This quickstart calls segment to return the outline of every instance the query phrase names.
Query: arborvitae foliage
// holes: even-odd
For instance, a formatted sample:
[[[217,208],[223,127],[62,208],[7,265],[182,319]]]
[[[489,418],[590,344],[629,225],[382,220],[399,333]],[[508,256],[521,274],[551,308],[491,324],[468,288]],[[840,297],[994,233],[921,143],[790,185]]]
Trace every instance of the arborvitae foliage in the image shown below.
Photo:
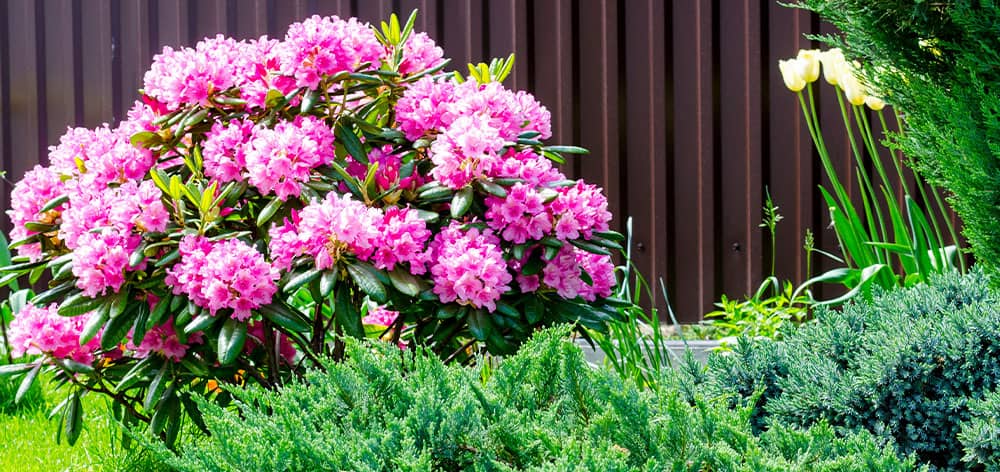
[[[878,295],[871,300],[846,305],[842,311],[819,311],[816,322],[787,337],[783,344],[753,342],[741,351],[754,352],[711,362],[706,383],[723,392],[727,382],[738,379],[728,390],[749,399],[749,381],[754,379],[753,390],[765,392],[764,412],[759,417],[761,424],[806,427],[823,420],[842,432],[866,430],[895,443],[903,454],[916,453],[921,461],[933,466],[950,469],[962,466],[962,448],[957,437],[962,421],[969,417],[968,401],[978,398],[1000,381],[1000,296],[987,288],[987,280],[980,270],[974,270],[966,276],[949,275],[936,278],[932,284]]]
[[[995,391],[986,395],[982,400],[974,401],[969,403],[970,419],[962,425],[959,437],[966,453],[964,460],[970,467],[979,466],[990,472],[1000,471],[1000,391]]]
[[[913,463],[901,460],[868,433],[837,437],[831,427],[821,424],[806,430],[776,426],[758,437],[750,431],[751,409],[696,397],[686,400],[669,378],[654,391],[641,389],[608,371],[589,369],[578,347],[565,340],[566,329],[541,332],[517,354],[491,367],[466,368],[446,365],[433,356],[369,343],[349,343],[347,361],[328,365],[326,372],[312,372],[302,381],[273,392],[255,388],[234,391],[235,406],[227,409],[206,404],[205,420],[212,436],[184,446],[180,456],[171,458],[171,464],[182,470],[353,470],[360,471],[417,470],[548,471],[585,470],[603,471],[630,470],[826,471],[913,470]]]
[[[801,0],[803,6],[817,12],[844,32],[842,39],[833,41],[845,48],[849,59],[860,59],[864,64],[864,74],[880,93],[905,116],[905,132],[896,139],[907,155],[915,160],[919,170],[933,182],[942,185],[954,194],[951,202],[964,221],[965,231],[979,262],[995,270],[1000,266],[1000,137],[1000,39],[995,26],[1000,23],[1000,4],[994,1],[968,0],[935,1],[921,0]]]

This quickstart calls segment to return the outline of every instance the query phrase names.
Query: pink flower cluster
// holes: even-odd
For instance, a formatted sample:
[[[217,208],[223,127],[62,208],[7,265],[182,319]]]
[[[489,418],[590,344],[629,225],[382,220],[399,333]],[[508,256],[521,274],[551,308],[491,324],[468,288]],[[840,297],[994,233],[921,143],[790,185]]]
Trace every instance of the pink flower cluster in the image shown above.
[[[578,181],[574,186],[558,188],[559,195],[550,205],[550,211],[556,221],[554,226],[556,237],[561,240],[569,240],[582,238],[589,239],[594,231],[607,231],[612,215],[607,209],[608,203],[600,188],[594,185]]]
[[[86,364],[91,364],[94,360],[94,354],[100,347],[99,335],[81,346],[80,335],[86,323],[87,316],[63,317],[57,313],[58,306],[53,304],[45,308],[27,304],[17,315],[8,328],[8,335],[13,356],[34,355],[45,354],[57,359],[69,359]]]
[[[76,284],[87,296],[93,297],[107,293],[108,288],[117,293],[125,281],[124,272],[142,267],[130,268],[128,264],[130,255],[142,240],[138,233],[164,231],[170,217],[161,201],[161,192],[152,181],[146,180],[139,183],[131,180],[116,187],[106,187],[101,191],[70,194],[69,206],[62,214],[62,224],[58,233],[68,248],[74,250],[73,273],[77,277]]]
[[[559,296],[569,299],[579,296],[588,301],[594,301],[597,296],[608,297],[611,293],[611,287],[615,286],[614,267],[609,257],[590,253],[573,247],[565,246],[555,258],[547,263],[543,269],[542,283],[555,290]],[[581,271],[585,271],[590,277],[593,282],[589,284],[581,278]]]
[[[533,187],[519,182],[509,189],[505,198],[491,196],[486,199],[487,209],[485,216],[490,227],[499,232],[505,240],[518,244],[524,243],[530,239],[535,240],[540,240],[551,230],[552,226],[551,218],[546,208],[543,195]]]
[[[378,226],[378,243],[372,258],[377,268],[392,270],[399,263],[409,263],[410,272],[417,275],[426,273],[425,265],[430,263],[430,253],[425,250],[426,244],[431,235],[431,231],[427,229],[426,222],[420,219],[416,211],[407,208],[389,207]]]
[[[443,50],[425,33],[419,32],[411,35],[403,47],[403,60],[399,66],[399,73],[404,74],[412,74],[423,70],[432,68],[440,63],[444,56]]]
[[[126,345],[126,349],[131,350],[135,358],[146,358],[155,354],[177,362],[184,358],[189,348],[195,344],[200,344],[204,342],[203,332],[195,332],[187,337],[187,344],[181,343],[174,327],[174,321],[171,316],[162,324],[158,325],[147,331],[137,345],[132,338]]]
[[[433,289],[443,303],[455,302],[480,308],[485,308],[491,312],[496,310],[496,302],[510,289],[509,284],[512,280],[500,246],[500,240],[489,230],[481,231],[473,226],[464,231],[461,224],[454,222],[437,234],[431,245],[434,256],[434,263],[430,269],[435,285]]]
[[[226,90],[235,85],[239,77],[236,61],[245,48],[233,39],[219,35],[214,38],[207,38],[200,42],[193,48],[183,48],[176,50],[168,46],[164,47],[162,53],[155,56],[150,69],[144,76],[144,92],[164,103],[169,109],[174,110],[185,104],[200,104],[206,106],[210,105],[209,98],[213,93]]]
[[[11,209],[7,210],[7,214],[13,226],[10,235],[12,242],[20,240],[37,233],[24,227],[29,222],[55,223],[66,206],[65,204],[57,206],[50,214],[41,215],[40,211],[49,201],[64,194],[65,187],[58,173],[51,167],[35,166],[32,170],[28,171],[16,185],[11,193]],[[19,255],[28,256],[33,261],[39,260],[41,256],[41,247],[40,243],[23,244],[17,248]]]
[[[256,127],[244,153],[249,183],[254,186],[263,194],[275,193],[281,200],[286,200],[291,196],[298,196],[301,190],[300,185],[309,180],[311,171],[321,165],[328,164],[335,158],[333,146],[334,133],[322,120],[312,116],[299,116],[293,122],[281,122],[272,129]]]
[[[375,249],[379,239],[378,228],[382,216],[378,209],[368,207],[347,195],[339,196],[332,191],[323,202],[315,202],[307,206],[283,225],[272,227],[271,232],[270,253],[276,267],[285,270],[290,269],[293,259],[302,255],[308,255],[315,260],[315,266],[320,269],[327,269],[332,267],[348,252],[366,261]]]
[[[387,327],[392,326],[395,322],[399,315],[398,311],[390,310],[383,305],[370,304],[367,314],[362,320],[362,324],[371,325],[383,326]]]
[[[345,21],[335,16],[325,17],[313,16],[299,23],[295,23],[290,26],[284,41],[278,48],[282,74],[295,77],[297,87],[317,88],[323,76],[331,76],[341,72],[351,72],[363,63],[370,62],[377,66],[383,52],[383,48],[367,24],[361,23],[355,17]]]
[[[479,178],[496,177],[508,158],[500,152],[505,143],[515,141],[524,131],[536,131],[541,139],[551,136],[551,118],[549,112],[530,95],[524,92],[511,92],[498,83],[480,85],[473,80],[456,85],[449,81],[434,82],[425,77],[412,85],[399,100],[396,108],[398,124],[410,140],[426,136],[437,136],[430,149],[430,155],[435,167],[430,174],[449,188],[458,189]]]
[[[377,267],[390,270],[400,263],[408,263],[413,274],[423,274],[430,257],[424,248],[431,233],[415,211],[393,207],[388,208],[385,212],[369,207],[347,195],[339,196],[331,191],[325,200],[308,205],[283,224],[272,227],[269,249],[274,265],[283,270],[289,269],[294,259],[303,255],[311,256],[317,269],[330,269],[346,254],[351,254],[362,260],[372,260]]]
[[[222,182],[229,182],[234,181],[241,182],[245,180],[243,174],[246,168],[245,144],[249,141],[255,124],[251,121],[234,120],[227,124],[219,122],[214,123],[211,129],[206,135],[202,151],[204,171],[206,175]]]
[[[277,288],[275,282],[279,277],[278,271],[266,262],[261,254],[252,247],[236,239],[213,242],[201,236],[186,236],[180,243],[181,260],[167,271],[166,283],[173,288],[173,294],[185,294],[197,305],[207,309],[214,315],[221,309],[232,309],[232,318],[243,321],[249,318],[253,309],[271,303]]]
[[[124,122],[113,130],[106,125],[93,130],[82,128],[69,129],[60,139],[60,144],[49,148],[49,158],[51,166],[60,174],[77,177],[72,184],[81,191],[99,191],[111,184],[124,182],[143,178],[155,162],[150,151],[133,146],[130,141],[131,137],[128,131],[136,127],[132,122]]]

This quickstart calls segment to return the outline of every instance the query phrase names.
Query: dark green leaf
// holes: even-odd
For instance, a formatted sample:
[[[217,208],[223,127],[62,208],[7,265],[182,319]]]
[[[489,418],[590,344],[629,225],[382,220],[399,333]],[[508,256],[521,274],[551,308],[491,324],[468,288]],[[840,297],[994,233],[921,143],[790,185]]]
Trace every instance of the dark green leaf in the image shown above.
[[[335,134],[340,143],[344,145],[349,154],[358,162],[363,164],[368,165],[369,161],[366,153],[360,140],[353,130],[349,129],[342,124],[338,124],[335,129]]]
[[[15,396],[15,403],[18,404],[29,390],[33,384],[42,367],[42,363],[38,362],[25,376],[25,377],[20,384]]]
[[[309,332],[311,327],[307,320],[298,312],[280,302],[276,302],[271,304],[260,307],[258,310],[263,317],[269,320],[276,325],[289,331],[302,333]]]
[[[30,364],[6,364],[4,365],[0,365],[0,377],[12,376],[13,375],[28,371],[34,368],[34,365]]]
[[[132,335],[133,343],[137,345],[142,342],[147,331],[148,321],[150,313],[150,309],[148,303],[144,301],[137,303],[135,319],[132,328]]]
[[[346,335],[351,337],[360,338],[364,337],[364,329],[358,309],[354,304],[346,287],[342,285],[336,296],[335,311],[336,321]]]
[[[58,314],[62,316],[71,317],[77,316],[93,310],[103,303],[103,299],[87,297],[84,293],[80,292],[70,296],[66,297],[58,309]]]
[[[70,197],[67,195],[63,195],[49,200],[37,213],[45,213],[54,209],[68,202]]]
[[[539,323],[543,318],[545,307],[541,299],[537,297],[529,297],[525,304],[525,316],[528,323],[533,325]]]
[[[413,275],[401,266],[397,265],[393,271],[389,272],[389,277],[393,286],[397,288],[400,292],[411,297],[415,297],[425,288],[420,279]]]
[[[246,334],[247,328],[246,324],[234,319],[228,319],[224,324],[219,334],[218,344],[219,356],[219,362],[223,365],[227,365],[233,362],[238,356],[242,350],[246,340]]]
[[[318,97],[318,93],[314,90],[309,89],[303,95],[300,106],[300,114],[306,114],[312,109],[316,102]]]
[[[338,274],[336,270],[327,270],[322,273],[319,285],[319,289],[321,297],[326,298],[331,294],[337,283],[338,278]]]
[[[99,305],[91,314],[88,318],[80,334],[80,346],[84,345],[96,336],[99,331],[109,319],[110,302],[106,302]]]
[[[320,277],[322,273],[319,269],[309,269],[302,273],[293,276],[283,287],[283,291],[286,293],[292,294],[305,285]]]
[[[471,187],[465,187],[455,193],[452,199],[450,207],[451,216],[456,219],[461,218],[468,210],[471,206],[473,199],[473,192]]]
[[[504,198],[507,196],[507,191],[501,186],[493,182],[488,181],[484,180],[480,180],[476,183],[484,191],[492,195],[497,197]]]
[[[285,202],[277,198],[275,198],[262,208],[256,219],[256,223],[258,227],[265,227],[266,223],[271,220],[276,213],[282,206]]]
[[[166,385],[168,368],[171,361],[169,359],[165,359],[159,370],[148,386],[146,396],[144,397],[143,408],[148,411],[149,411],[159,402],[161,394]]]
[[[83,412],[79,390],[74,390],[70,395],[69,402],[67,406],[64,427],[66,438],[69,445],[74,445],[82,431],[82,420]]]
[[[32,300],[33,304],[37,306],[45,306],[67,295],[70,291],[75,289],[75,285],[72,281],[68,281],[35,296]]]
[[[484,341],[488,338],[493,335],[495,328],[489,314],[484,310],[480,308],[471,311],[468,320],[470,332],[477,340]]]
[[[138,313],[135,309],[130,309],[128,314],[122,314],[118,316],[111,316],[107,322],[101,335],[101,347],[107,351],[118,346],[124,338],[134,321],[134,314]]]
[[[608,250],[602,247],[584,240],[570,240],[569,242],[573,245],[587,252],[595,254],[602,255],[610,256],[611,254]]]
[[[360,289],[371,297],[375,302],[384,303],[387,299],[387,294],[383,285],[375,274],[375,269],[366,267],[368,265],[359,262],[347,265],[347,270],[349,274]]]
[[[222,317],[217,317],[206,311],[200,314],[186,324],[183,330],[185,334],[189,335],[201,331],[205,331],[215,324]]]
[[[584,148],[575,146],[548,146],[544,148],[544,152],[545,151],[557,153],[578,154],[589,154],[590,151]]]

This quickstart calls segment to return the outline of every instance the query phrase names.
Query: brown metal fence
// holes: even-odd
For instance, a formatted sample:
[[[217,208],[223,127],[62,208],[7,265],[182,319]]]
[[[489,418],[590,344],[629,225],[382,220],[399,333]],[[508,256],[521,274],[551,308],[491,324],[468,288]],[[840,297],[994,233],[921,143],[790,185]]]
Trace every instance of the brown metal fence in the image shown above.
[[[242,38],[261,36],[282,37],[288,24],[313,14],[355,16],[367,21],[383,20],[391,12],[421,11],[417,26],[437,40],[455,66],[516,52],[517,64],[509,86],[531,90],[553,113],[555,142],[584,145],[593,152],[566,168],[570,174],[600,183],[607,191],[620,230],[627,216],[633,217],[633,252],[641,273],[649,280],[665,279],[677,316],[683,321],[696,321],[722,293],[737,297],[752,291],[769,269],[769,244],[759,225],[765,187],[769,190],[785,219],[779,224],[777,275],[799,281],[806,275],[802,238],[805,227],[815,230],[819,246],[830,250],[835,242],[815,186],[823,182],[794,95],[784,88],[775,63],[811,43],[802,35],[824,29],[815,17],[768,0],[167,0],[0,0],[0,146],[3,169],[12,181],[46,158],[46,151],[69,126],[95,126],[120,119],[132,103],[153,55],[165,45],[191,45],[203,37],[220,33]],[[830,126],[830,148],[844,170],[850,158],[843,133]],[[828,120],[840,120],[830,90],[820,97],[822,116]],[[8,208],[10,185],[4,185],[1,206]]]

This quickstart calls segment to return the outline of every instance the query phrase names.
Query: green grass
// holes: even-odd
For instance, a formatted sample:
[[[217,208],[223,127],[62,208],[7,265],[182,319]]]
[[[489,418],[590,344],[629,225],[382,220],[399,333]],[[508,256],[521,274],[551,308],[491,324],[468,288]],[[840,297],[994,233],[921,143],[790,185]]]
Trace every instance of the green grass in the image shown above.
[[[63,438],[60,444],[56,444],[56,430],[58,426],[58,417],[47,419],[48,411],[62,400],[66,391],[55,391],[47,385],[42,385],[44,404],[34,408],[23,409],[11,414],[0,414],[0,471],[124,471],[163,470],[149,455],[139,450],[125,450],[120,445],[121,432],[110,417],[105,399],[94,395],[87,395],[82,399],[85,413],[84,429],[75,446],[69,446]]]

